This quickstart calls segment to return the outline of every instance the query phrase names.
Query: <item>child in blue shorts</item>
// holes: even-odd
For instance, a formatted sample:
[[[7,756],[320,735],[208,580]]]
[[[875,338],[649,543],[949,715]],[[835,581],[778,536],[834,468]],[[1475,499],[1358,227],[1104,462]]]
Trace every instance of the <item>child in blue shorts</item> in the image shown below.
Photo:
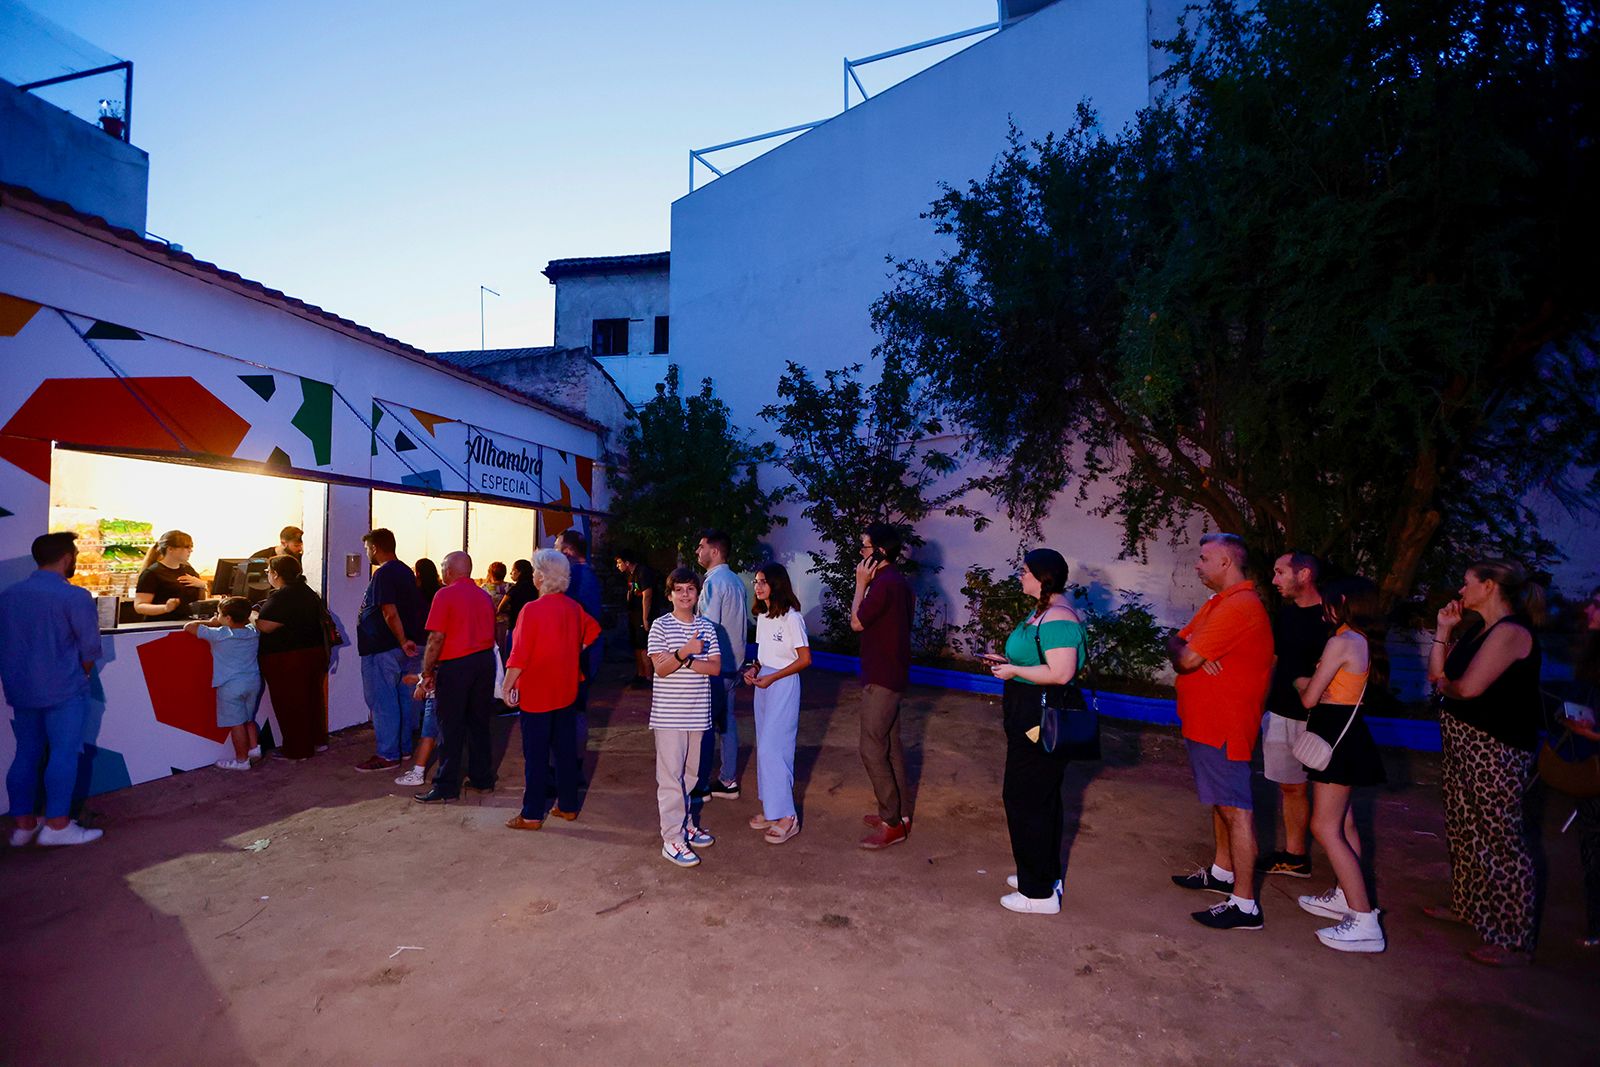
[[[234,757],[218,760],[215,765],[223,770],[246,771],[252,768],[252,760],[261,758],[259,732],[254,717],[262,685],[257,659],[259,634],[250,620],[251,605],[245,597],[228,597],[220,603],[217,615],[208,620],[187,623],[184,630],[210,644],[212,655],[212,683],[216,699],[217,726],[231,730]]]

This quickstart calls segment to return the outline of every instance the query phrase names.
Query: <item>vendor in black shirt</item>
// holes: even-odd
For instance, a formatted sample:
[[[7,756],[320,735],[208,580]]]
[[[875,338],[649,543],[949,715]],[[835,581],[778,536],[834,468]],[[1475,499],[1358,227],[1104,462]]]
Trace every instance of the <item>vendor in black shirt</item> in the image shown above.
[[[188,563],[195,544],[189,534],[172,529],[161,535],[146,555],[144,569],[137,580],[134,612],[143,619],[188,619],[188,606],[208,595],[208,585]]]
[[[279,555],[288,555],[303,566],[303,532],[299,527],[285,526],[280,532],[277,546],[262,549],[252,554],[250,558],[268,560]]]

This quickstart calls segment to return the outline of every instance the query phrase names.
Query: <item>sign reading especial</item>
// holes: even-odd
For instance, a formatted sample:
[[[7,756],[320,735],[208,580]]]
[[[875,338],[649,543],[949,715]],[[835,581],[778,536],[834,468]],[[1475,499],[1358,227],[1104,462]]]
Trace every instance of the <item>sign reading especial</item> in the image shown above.
[[[492,495],[514,497],[536,503],[544,503],[541,492],[542,447],[519,439],[490,433],[468,424],[466,431],[468,481],[474,491]]]

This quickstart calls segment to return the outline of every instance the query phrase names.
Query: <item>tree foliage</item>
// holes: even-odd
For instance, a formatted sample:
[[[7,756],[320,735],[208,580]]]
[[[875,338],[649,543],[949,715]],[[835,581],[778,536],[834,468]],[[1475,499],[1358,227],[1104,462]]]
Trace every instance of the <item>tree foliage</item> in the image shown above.
[[[1441,562],[1483,550],[1549,558],[1527,502],[1535,492],[1593,508],[1598,483],[1572,476],[1600,462],[1600,364],[1594,348],[1600,307],[1597,28],[1594,5],[1583,0],[1258,0],[1248,5],[1212,0],[1171,43],[1165,92],[1126,129],[1107,135],[1087,105],[1052,134],[1029,144],[1018,132],[987,177],[939,197],[928,214],[953,249],[940,260],[899,263],[895,284],[873,307],[881,351],[921,373],[993,473],[979,480],[1030,533],[1062,493],[1105,492],[1101,512],[1121,519],[1129,553],[1203,515],[1211,526],[1243,533],[1262,554],[1300,546],[1372,573],[1391,605]]]
[[[679,369],[673,364],[651,400],[630,414],[621,436],[626,465],[613,478],[613,536],[648,553],[673,552],[678,560],[691,560],[701,530],[712,526],[729,532],[735,561],[754,560],[760,540],[775,526],[787,521],[774,511],[785,498],[785,490],[762,491],[757,478],[757,466],[773,457],[771,444],[754,444],[734,427],[728,406],[714,395],[710,379],[704,381],[699,392],[685,396],[679,393]]]
[[[861,534],[868,524],[882,520],[905,528],[908,552],[924,543],[914,527],[934,509],[950,502],[943,496],[929,494],[939,478],[956,469],[953,457],[927,443],[943,431],[911,374],[897,357],[884,360],[876,383],[863,383],[861,364],[824,372],[820,383],[801,365],[790,361],[777,386],[778,402],[759,411],[786,443],[776,454],[776,462],[794,479],[804,503],[802,511],[825,547],[808,572],[818,576],[824,588],[822,614],[825,639],[836,644],[850,640],[849,615]],[[911,559],[902,568],[914,574],[919,566]]]

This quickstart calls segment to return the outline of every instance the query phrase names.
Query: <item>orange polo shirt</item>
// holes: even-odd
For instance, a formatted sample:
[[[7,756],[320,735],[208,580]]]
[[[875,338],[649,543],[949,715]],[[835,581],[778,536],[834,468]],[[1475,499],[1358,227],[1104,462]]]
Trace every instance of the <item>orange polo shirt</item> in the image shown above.
[[[426,630],[444,635],[439,658],[441,662],[455,659],[493,648],[495,641],[494,601],[469,577],[461,577],[440,589],[434,597],[425,625]]]
[[[1196,654],[1221,665],[1222,671],[1215,676],[1201,669],[1178,675],[1176,680],[1177,708],[1184,738],[1216,747],[1225,745],[1229,760],[1249,761],[1259,734],[1261,717],[1272,671],[1274,647],[1270,621],[1252,582],[1244,580],[1209,598],[1179,635]]]

